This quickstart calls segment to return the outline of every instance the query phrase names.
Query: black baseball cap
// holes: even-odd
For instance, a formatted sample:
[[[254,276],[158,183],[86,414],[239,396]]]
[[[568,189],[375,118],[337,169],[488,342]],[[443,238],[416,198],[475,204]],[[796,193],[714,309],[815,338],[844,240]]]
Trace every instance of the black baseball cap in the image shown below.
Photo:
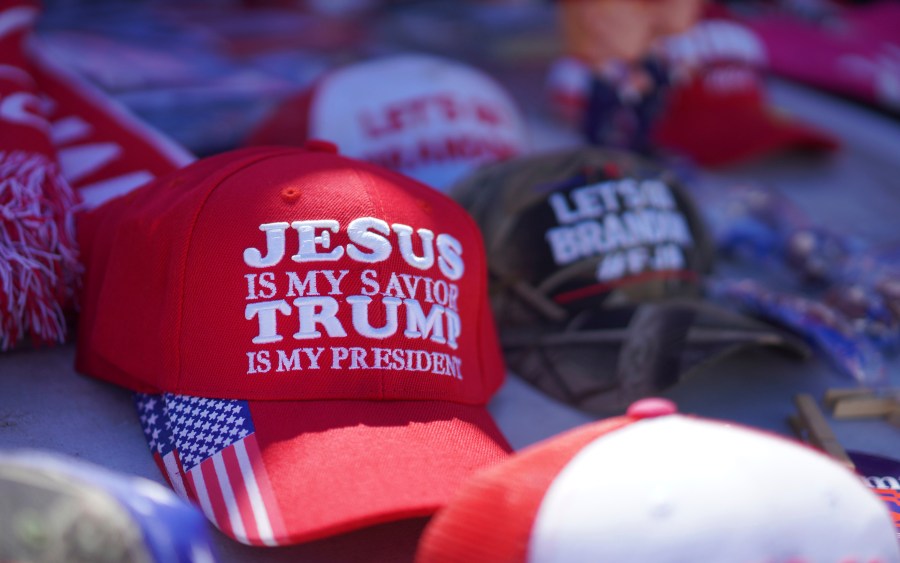
[[[520,158],[483,167],[452,187],[450,194],[470,212],[482,230],[488,258],[491,301],[509,369],[556,399],[596,414],[615,414],[637,399],[667,388],[715,360],[746,347],[769,346],[800,356],[809,355],[806,345],[791,334],[713,303],[704,297],[703,284],[713,270],[715,253],[709,232],[692,198],[673,173],[653,161],[627,152],[589,146]]]

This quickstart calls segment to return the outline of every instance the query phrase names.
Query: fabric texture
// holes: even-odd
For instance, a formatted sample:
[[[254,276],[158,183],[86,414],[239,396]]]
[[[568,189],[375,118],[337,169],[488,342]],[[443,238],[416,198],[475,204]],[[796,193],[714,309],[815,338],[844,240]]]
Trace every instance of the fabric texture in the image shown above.
[[[489,258],[491,303],[499,326],[505,357],[510,370],[555,399],[602,416],[621,412],[631,401],[669,387],[718,358],[749,346],[771,346],[802,357],[807,351],[798,340],[767,325],[716,306],[704,299],[704,282],[712,268],[713,254],[707,229],[690,196],[670,172],[632,153],[581,147],[487,166],[455,185],[450,194],[472,214],[481,229]]]
[[[772,106],[768,98],[764,72],[770,55],[761,40],[751,29],[739,22],[712,16],[699,22],[689,31],[666,41],[663,51],[674,76],[674,85],[664,108],[651,134],[658,145],[687,156],[701,166],[712,168],[741,164],[791,151],[826,154],[839,148],[839,141],[824,131],[803,122]]]
[[[524,119],[515,101],[494,79],[474,67],[442,57],[422,54],[402,54],[371,59],[347,65],[324,74],[308,88],[286,99],[249,134],[246,145],[301,145],[309,139],[324,139],[339,144],[344,154],[401,172],[444,192],[457,179],[484,164],[508,159],[527,152],[528,144]]]
[[[882,0],[861,4],[830,3],[814,17],[768,11],[752,12],[734,16],[757,34],[767,53],[766,68],[776,74],[896,114],[900,109],[900,71],[896,62],[900,41],[897,30],[900,25],[900,9],[895,2]]]
[[[91,244],[75,368],[83,373],[134,390],[146,437],[159,467],[177,492],[198,504],[215,527],[249,545],[282,545],[311,541],[381,523],[431,515],[473,471],[503,460],[511,450],[484,407],[503,382],[505,371],[487,295],[487,266],[477,226],[453,200],[425,185],[375,165],[338,156],[332,143],[311,141],[306,148],[247,148],[205,158],[93,210],[83,244]]]
[[[450,503],[435,516],[425,530],[416,558],[419,563],[464,561],[547,562],[628,561],[657,563],[701,560],[721,563],[757,561],[900,561],[895,528],[885,505],[849,468],[808,446],[778,436],[726,422],[679,415],[667,400],[647,399],[633,404],[626,415],[588,424],[524,449],[502,463],[483,471],[464,485]]]
[[[0,345],[0,350],[7,350],[26,340],[37,345],[64,341],[74,312],[78,307],[78,295],[83,268],[75,238],[76,218],[82,210],[96,207],[192,160],[190,154],[139,120],[109,98],[47,58],[32,30],[40,14],[39,3],[28,0],[5,2],[0,10],[0,43],[5,71],[0,81],[4,101],[0,116],[0,221]]]
[[[38,13],[37,7],[29,2],[11,2],[3,5],[0,11],[0,62],[6,70],[0,77],[0,95],[3,101],[0,110],[0,351],[9,350],[27,339],[36,344],[62,342],[67,332],[65,310],[71,306],[80,270],[74,230],[74,216],[77,197],[63,175],[46,116],[47,101],[41,97],[39,88],[33,77],[32,66],[26,55],[26,45]]]

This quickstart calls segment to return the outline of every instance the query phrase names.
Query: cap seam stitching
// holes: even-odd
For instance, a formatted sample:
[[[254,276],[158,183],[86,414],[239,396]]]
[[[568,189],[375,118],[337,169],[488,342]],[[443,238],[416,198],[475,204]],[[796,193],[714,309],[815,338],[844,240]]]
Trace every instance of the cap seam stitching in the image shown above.
[[[474,236],[476,243],[479,247],[477,251],[481,254],[480,266],[476,283],[481,289],[478,295],[479,301],[476,324],[478,333],[475,338],[477,347],[478,368],[481,390],[480,396],[485,397],[480,403],[485,405],[489,402],[487,380],[488,376],[486,372],[484,335],[485,325],[482,321],[485,317],[489,317],[493,320],[492,311],[484,311],[485,307],[490,307],[487,285],[489,281],[487,261],[487,253],[481,229],[471,215],[463,209],[462,218]]]

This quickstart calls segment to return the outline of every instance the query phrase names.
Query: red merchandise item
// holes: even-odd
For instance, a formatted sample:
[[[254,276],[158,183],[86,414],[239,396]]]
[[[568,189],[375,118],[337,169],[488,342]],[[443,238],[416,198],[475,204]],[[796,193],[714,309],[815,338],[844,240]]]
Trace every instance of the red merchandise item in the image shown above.
[[[687,32],[666,41],[662,50],[673,72],[674,85],[667,101],[667,107],[654,126],[653,138],[659,145],[685,154],[704,167],[717,167],[741,163],[791,150],[802,150],[826,152],[835,150],[839,145],[836,139],[824,132],[778,111],[769,104],[761,71],[766,61],[766,49],[752,30],[737,22],[712,18],[700,22]]]
[[[33,2],[13,1],[0,4],[0,153],[0,351],[9,350],[28,338],[33,344],[64,342],[66,331],[65,308],[70,305],[79,271],[78,256],[73,229],[73,218],[78,197],[65,178],[52,139],[52,131],[48,120],[49,106],[34,80],[31,64],[26,55],[26,46],[39,11]]]
[[[142,185],[159,176],[189,164],[195,159],[188,151],[132,114],[128,109],[79,76],[56,63],[34,34],[34,27],[40,16],[39,3],[33,0],[13,0],[0,9],[0,40],[4,40],[5,63],[18,71],[5,74],[7,80],[26,86],[33,97],[19,122],[33,126],[40,121],[40,133],[47,138],[40,142],[52,148],[65,181],[79,194],[79,209],[91,209]],[[7,136],[17,148],[33,148],[33,133]]]
[[[588,424],[534,445],[471,478],[425,528],[417,554],[417,563],[456,562],[560,562],[616,561],[664,563],[688,561],[749,562],[900,562],[900,550],[887,508],[851,470],[822,453],[800,443],[739,425],[677,414],[674,404],[664,399],[646,399],[633,404],[626,415]]]
[[[308,149],[247,148],[201,160],[95,210],[88,235],[92,245],[76,361],[79,371],[141,392],[138,403],[151,449],[176,491],[197,502],[215,525],[242,543],[270,545],[298,543],[379,523],[434,513],[471,472],[503,459],[511,451],[484,406],[503,381],[504,368],[486,294],[486,265],[478,228],[461,207],[429,187],[382,168],[336,155],[329,143],[311,143]]]
[[[43,96],[47,99],[54,144],[58,152],[64,176],[82,199],[81,209],[91,209],[128,192],[162,175],[187,165],[196,158],[174,141],[134,116],[127,108],[83,79],[52,62],[38,48],[30,52],[33,66],[33,74]]]
[[[190,162],[194,157],[136,118],[114,101],[48,59],[33,31],[40,14],[40,4],[32,0],[15,0],[0,4],[0,65],[5,70],[0,77],[0,312],[0,352],[28,339],[33,344],[65,341],[68,318],[80,281],[81,269],[79,251],[75,243],[74,225],[77,212],[95,207]]]
[[[741,21],[753,30],[765,46],[767,54],[767,68],[774,73],[804,84],[865,103],[895,114],[900,110],[900,5],[892,0],[879,0],[865,3],[823,3],[824,11],[815,17],[802,17],[787,10],[751,12],[740,15]]]
[[[702,166],[717,167],[741,163],[788,150],[801,150],[827,152],[838,148],[838,142],[827,134],[776,110],[768,105],[758,71],[740,66],[724,65],[717,68],[708,68],[671,91],[667,109],[655,126],[654,138],[662,146],[685,153]]]

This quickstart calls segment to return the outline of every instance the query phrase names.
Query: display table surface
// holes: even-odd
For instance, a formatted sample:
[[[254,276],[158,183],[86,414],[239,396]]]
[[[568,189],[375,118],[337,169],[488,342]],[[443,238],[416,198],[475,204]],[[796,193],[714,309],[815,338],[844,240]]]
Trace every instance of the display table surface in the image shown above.
[[[900,235],[900,123],[885,116],[785,82],[773,81],[770,93],[773,102],[837,135],[846,144],[829,159],[787,156],[704,176],[704,181],[719,182],[750,180],[772,186],[793,200],[819,224],[877,241],[888,241]],[[119,471],[164,482],[148,450],[128,391],[78,375],[73,369],[74,345],[68,344],[44,349],[21,349],[0,355],[0,449],[35,448],[64,453]],[[790,435],[787,419],[794,411],[793,396],[805,391],[820,400],[827,388],[853,386],[851,382],[819,357],[803,362],[763,348],[732,356],[664,394],[677,402],[681,412],[724,419]],[[384,525],[305,545],[274,549],[245,547],[213,531],[218,556],[221,561],[409,561],[426,520],[420,519]],[[548,399],[511,375],[489,408],[516,450],[588,421],[592,418]],[[900,458],[900,429],[878,420],[831,421],[839,441],[848,449]],[[535,119],[532,131],[538,150],[573,142],[572,138],[549,124]],[[888,367],[892,384],[900,386],[900,363],[893,359]]]

